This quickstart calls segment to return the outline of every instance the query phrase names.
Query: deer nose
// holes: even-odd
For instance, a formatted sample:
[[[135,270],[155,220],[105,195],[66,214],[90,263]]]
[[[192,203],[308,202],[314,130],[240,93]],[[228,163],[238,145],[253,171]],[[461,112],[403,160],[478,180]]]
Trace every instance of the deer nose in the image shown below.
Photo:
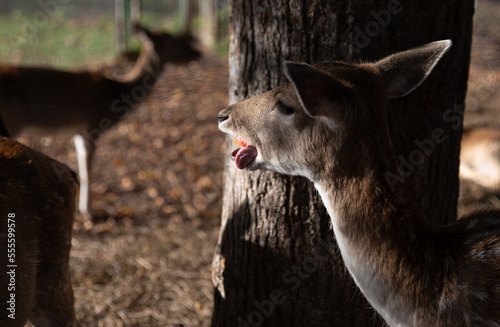
[[[219,113],[218,116],[218,122],[220,123],[228,119],[229,117],[229,115],[225,114],[223,114]]]

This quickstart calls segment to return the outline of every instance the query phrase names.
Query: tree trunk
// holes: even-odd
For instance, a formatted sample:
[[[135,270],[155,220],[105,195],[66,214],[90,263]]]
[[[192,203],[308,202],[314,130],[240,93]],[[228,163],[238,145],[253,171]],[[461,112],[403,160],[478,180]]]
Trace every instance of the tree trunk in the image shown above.
[[[458,191],[458,160],[462,118],[468,71],[474,0],[435,1],[429,0],[408,2],[372,0],[361,1],[303,0],[271,1],[233,0],[230,22],[230,103],[236,102],[271,89],[285,82],[281,67],[283,60],[304,61],[310,63],[325,60],[375,60],[389,54],[436,40],[451,38],[454,46],[438,65],[426,82],[410,96],[389,103],[390,128],[402,176],[393,180],[395,187],[401,187],[403,180],[428,218],[441,223],[455,220]],[[228,159],[225,167],[222,225],[213,264],[213,278],[215,286],[215,303],[212,326],[382,326],[381,318],[375,318],[372,310],[346,271],[335,242],[329,219],[318,194],[307,180],[263,171],[251,172],[238,171]],[[228,158],[230,154],[232,140],[228,140]]]

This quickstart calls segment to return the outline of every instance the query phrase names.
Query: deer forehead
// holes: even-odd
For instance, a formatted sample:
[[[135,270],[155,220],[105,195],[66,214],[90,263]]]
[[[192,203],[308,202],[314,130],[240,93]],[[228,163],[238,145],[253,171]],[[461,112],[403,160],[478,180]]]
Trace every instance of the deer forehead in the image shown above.
[[[298,98],[290,83],[286,83],[269,91],[252,97],[239,103],[239,107],[243,110],[248,111],[251,113],[267,113],[275,106],[278,101],[286,102],[285,104],[294,108],[295,109],[301,108],[301,106]]]
[[[286,83],[267,92],[257,95],[238,103],[232,105],[222,112],[232,115],[232,132],[240,134],[247,137],[265,134],[272,130],[272,135],[284,129],[291,133],[295,132],[289,128],[292,126],[297,130],[301,130],[305,127],[308,126],[314,129],[318,127],[324,130],[320,125],[327,125],[331,127],[332,125],[321,119],[310,117],[305,111],[292,84]],[[313,66],[329,74],[349,87],[358,90],[355,94],[362,97],[366,93],[373,99],[372,95],[382,92],[383,86],[382,78],[377,70],[369,64],[365,64],[357,65],[338,62],[320,62]],[[280,101],[285,105],[294,109],[294,117],[290,119],[281,116],[273,112],[273,108]],[[357,119],[356,124],[358,125],[363,122]],[[359,118],[365,115],[355,115]],[[362,107],[355,110],[364,110]],[[362,101],[357,103],[359,104],[367,101]]]
[[[380,91],[381,85],[383,80],[378,71],[370,64],[362,64],[358,65],[332,61],[327,61],[318,63],[312,66],[331,75],[346,85],[364,90],[367,88],[375,92]],[[252,97],[236,104],[237,108],[241,110],[250,111],[248,114],[252,114],[256,115],[268,111],[279,101],[283,101],[286,105],[298,110],[303,109],[301,105],[298,97],[291,83],[286,83],[269,91]]]

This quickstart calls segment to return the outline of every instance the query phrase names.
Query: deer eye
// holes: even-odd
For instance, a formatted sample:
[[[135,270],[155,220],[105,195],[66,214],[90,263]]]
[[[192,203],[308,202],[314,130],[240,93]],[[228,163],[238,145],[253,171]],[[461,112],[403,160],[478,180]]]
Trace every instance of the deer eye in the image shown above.
[[[285,105],[282,101],[278,101],[275,105],[275,108],[282,114],[286,116],[290,116],[290,115],[294,114],[294,109],[290,107]]]

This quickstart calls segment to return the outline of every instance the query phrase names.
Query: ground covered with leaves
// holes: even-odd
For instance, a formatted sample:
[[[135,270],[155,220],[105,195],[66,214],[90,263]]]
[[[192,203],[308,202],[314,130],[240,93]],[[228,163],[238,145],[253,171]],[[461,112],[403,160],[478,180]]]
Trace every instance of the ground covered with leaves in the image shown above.
[[[207,53],[201,60],[182,67],[168,66],[155,88],[151,97],[124,121],[107,132],[99,142],[91,175],[91,187],[94,197],[93,206],[99,218],[91,229],[84,228],[82,217],[77,213],[71,255],[71,271],[76,301],[76,312],[81,325],[89,327],[98,326],[210,326],[212,306],[211,262],[217,239],[220,219],[225,136],[217,129],[216,114],[227,105],[228,75],[227,60]],[[500,3],[492,1],[480,1],[478,7],[478,21],[474,38],[465,126],[500,126],[500,32],[496,27],[500,13]],[[476,208],[478,202],[483,207],[500,208],[500,201],[497,194],[480,188],[471,183],[462,182],[459,212],[464,213]],[[75,154],[72,143],[65,137],[43,139],[33,145],[77,171]]]
[[[500,18],[500,2],[495,0],[481,0],[476,3],[475,27],[472,45],[471,58],[464,124],[464,128],[488,127],[500,129],[500,30],[497,25]],[[460,180],[460,193],[458,210],[459,216],[481,209],[500,209],[500,190],[492,190],[486,189],[466,180]]]
[[[209,326],[212,307],[211,262],[217,239],[221,208],[222,180],[225,137],[217,128],[217,113],[227,106],[228,72],[226,60],[206,53],[202,60],[183,66],[168,65],[148,100],[121,123],[109,130],[98,142],[91,175],[91,187],[97,219],[91,229],[85,228],[83,218],[77,213],[73,236],[71,258],[71,269],[78,318],[82,326]],[[54,138],[43,138],[39,143],[29,138],[26,142],[66,164],[77,172],[75,152],[71,141],[65,136]]]

